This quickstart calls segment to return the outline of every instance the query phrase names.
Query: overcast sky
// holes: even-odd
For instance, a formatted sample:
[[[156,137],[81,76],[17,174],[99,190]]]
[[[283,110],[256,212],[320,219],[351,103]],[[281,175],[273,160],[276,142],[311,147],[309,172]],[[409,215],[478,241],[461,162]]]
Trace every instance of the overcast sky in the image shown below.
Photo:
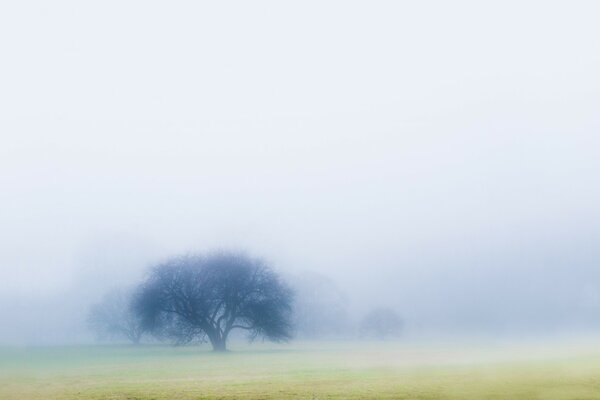
[[[268,259],[281,269],[319,271],[334,278],[347,291],[376,303],[394,304],[407,316],[446,306],[445,317],[491,314],[502,320],[506,296],[527,304],[516,309],[572,316],[581,307],[600,306],[600,129],[600,8],[595,1],[409,2],[346,1],[256,2],[137,1],[67,2],[4,1],[0,6],[0,283],[2,296],[44,296],[64,292],[83,276],[122,277],[156,259],[176,252],[223,247],[243,248]]]

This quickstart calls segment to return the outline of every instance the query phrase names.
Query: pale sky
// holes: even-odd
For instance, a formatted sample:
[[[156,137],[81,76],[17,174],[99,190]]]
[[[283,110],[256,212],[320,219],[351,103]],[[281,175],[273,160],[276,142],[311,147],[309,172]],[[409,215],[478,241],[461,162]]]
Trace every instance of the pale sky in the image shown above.
[[[600,306],[600,249],[600,73],[600,6],[595,1],[409,2],[346,1],[258,2],[137,1],[67,2],[4,1],[0,6],[0,283],[2,296],[30,297],[60,294],[89,272],[110,279],[127,279],[152,260],[179,252],[233,246],[267,258],[282,270],[317,270],[335,279],[345,290],[376,302],[394,304],[408,315],[424,309],[451,308],[465,318],[490,312],[500,318],[507,313],[502,298],[512,293],[526,306],[516,308],[570,316],[582,307]]]

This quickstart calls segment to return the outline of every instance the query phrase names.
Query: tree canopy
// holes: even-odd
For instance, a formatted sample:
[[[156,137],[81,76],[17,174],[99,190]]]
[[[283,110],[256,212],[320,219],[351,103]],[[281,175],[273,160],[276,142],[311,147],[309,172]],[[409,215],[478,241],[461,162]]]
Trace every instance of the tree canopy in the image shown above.
[[[295,293],[294,310],[294,326],[297,337],[316,338],[326,336],[337,336],[347,334],[350,329],[350,322],[347,311],[347,300],[345,295],[331,279],[318,273],[311,272],[297,275],[290,280]]]
[[[107,292],[100,302],[92,306],[88,315],[88,324],[100,339],[111,338],[125,338],[135,344],[138,344],[144,332],[142,322],[133,308],[132,291],[118,288]]]
[[[389,337],[399,336],[402,330],[403,322],[399,315],[393,310],[389,308],[382,307],[380,308],[375,308],[366,314],[361,322],[360,331],[361,336],[369,336],[381,339]]]
[[[236,329],[246,331],[251,339],[261,337],[275,341],[285,340],[291,338],[292,291],[264,261],[240,253],[230,252],[219,252],[206,255],[188,255],[172,258],[154,267],[138,292],[135,303],[135,308],[145,327],[160,336],[170,338],[179,343],[186,343],[194,340],[209,341],[215,351],[224,351],[229,334]]]

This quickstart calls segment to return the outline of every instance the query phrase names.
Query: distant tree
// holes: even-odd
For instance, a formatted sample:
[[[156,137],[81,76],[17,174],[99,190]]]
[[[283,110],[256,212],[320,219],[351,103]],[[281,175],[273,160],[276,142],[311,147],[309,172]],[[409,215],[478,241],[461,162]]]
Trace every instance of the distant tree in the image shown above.
[[[315,273],[305,273],[295,277],[291,282],[295,293],[294,310],[294,325],[297,335],[306,338],[315,338],[324,336],[341,335],[347,332],[350,324],[348,318],[346,307],[346,297],[332,280],[325,276]]]
[[[103,299],[98,303],[91,306],[88,316],[88,324],[95,333],[99,339],[112,339],[123,338],[128,340],[135,344],[138,344],[144,332],[141,320],[133,308],[133,296],[131,290],[117,289],[113,289],[104,295]]]
[[[252,258],[239,253],[229,252],[219,252],[206,255],[188,255],[173,258],[155,267],[141,287],[136,302],[136,311],[144,322],[144,326],[161,336],[171,338],[177,343],[187,343],[195,340],[210,341],[214,351],[225,351],[228,337],[232,330],[238,329],[247,331],[250,338],[262,337],[274,341],[286,340],[291,337],[291,316],[292,292],[276,273],[261,260]]]
[[[399,315],[394,310],[387,308],[375,308],[365,315],[360,324],[360,334],[364,337],[373,337],[381,339],[398,336],[401,332],[403,326],[403,322]]]

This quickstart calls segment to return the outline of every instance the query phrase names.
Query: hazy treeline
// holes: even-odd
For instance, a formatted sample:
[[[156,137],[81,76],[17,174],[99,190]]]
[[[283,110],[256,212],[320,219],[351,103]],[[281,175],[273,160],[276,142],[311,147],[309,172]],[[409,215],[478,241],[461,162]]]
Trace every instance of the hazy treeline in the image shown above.
[[[236,252],[214,252],[207,255],[184,255],[170,258],[149,269],[146,278],[134,286],[113,288],[103,295],[102,300],[92,305],[87,318],[88,326],[100,340],[126,340],[137,345],[143,339],[151,341],[167,341],[177,344],[210,342],[215,350],[225,350],[228,337],[245,330],[251,340],[260,337],[276,341],[294,338],[313,339],[328,337],[365,337],[382,339],[399,336],[403,324],[399,315],[391,308],[375,308],[368,312],[358,324],[349,318],[346,296],[330,278],[314,273],[304,273],[300,275],[281,277],[264,261]]]
[[[556,246],[511,245],[511,251],[492,251],[476,246],[477,240],[473,239],[471,247],[440,244],[434,252],[423,249],[400,249],[407,255],[391,257],[374,252],[370,257],[351,260],[352,269],[344,270],[341,266],[350,264],[333,263],[326,258],[321,264],[312,261],[292,265],[274,251],[265,251],[285,279],[297,293],[296,300],[298,311],[294,318],[305,316],[303,324],[296,324],[295,337],[359,337],[361,321],[371,309],[387,306],[395,310],[404,320],[403,337],[425,338],[452,335],[540,335],[596,332],[600,327],[600,274],[595,266],[597,251],[592,240],[579,237],[577,242],[562,240]],[[150,266],[170,254],[155,244],[133,237],[114,234],[97,238],[82,247],[73,257],[72,275],[63,285],[51,291],[46,287],[37,289],[30,280],[23,282],[21,292],[9,286],[0,291],[0,344],[16,344],[89,343],[97,337],[87,324],[90,306],[100,302],[107,293],[116,288],[126,288],[140,282]],[[320,319],[327,322],[316,324],[310,322]],[[317,312],[301,312],[303,307]],[[567,245],[576,250],[565,251]]]

